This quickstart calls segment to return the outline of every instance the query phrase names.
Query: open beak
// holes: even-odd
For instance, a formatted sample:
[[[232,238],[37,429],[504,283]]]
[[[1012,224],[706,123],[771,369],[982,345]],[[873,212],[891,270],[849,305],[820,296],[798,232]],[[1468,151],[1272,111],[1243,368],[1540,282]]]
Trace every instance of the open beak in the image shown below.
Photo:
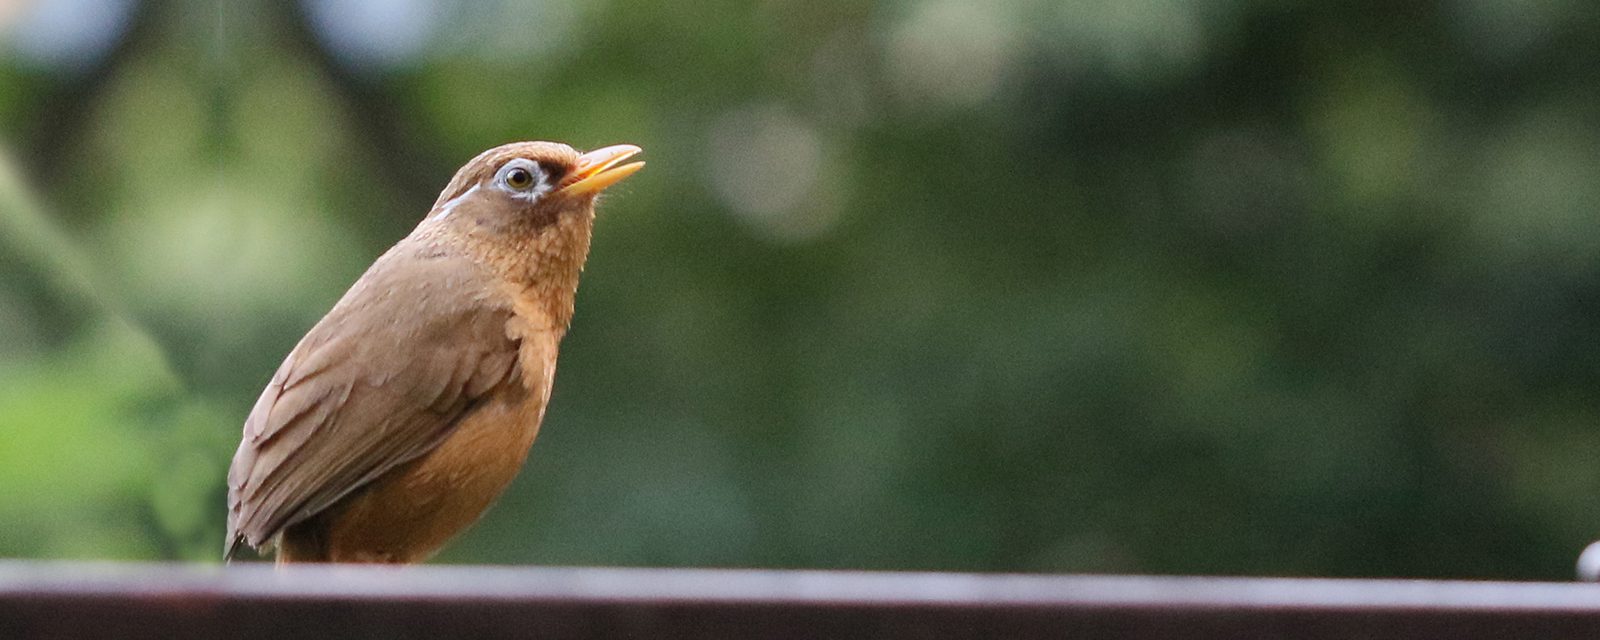
[[[562,182],[556,193],[563,196],[572,197],[596,194],[643,168],[645,162],[634,162],[618,166],[621,162],[641,152],[641,148],[633,145],[621,144],[597,149],[581,155],[578,159],[575,169]]]

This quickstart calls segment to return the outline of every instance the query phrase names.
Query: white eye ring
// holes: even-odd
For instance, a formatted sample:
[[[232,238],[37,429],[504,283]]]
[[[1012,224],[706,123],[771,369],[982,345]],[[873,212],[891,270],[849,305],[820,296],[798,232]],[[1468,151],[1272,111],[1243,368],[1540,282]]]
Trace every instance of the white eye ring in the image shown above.
[[[499,169],[494,178],[494,186],[517,197],[533,200],[551,190],[547,175],[537,162],[522,158],[517,158],[508,162]]]

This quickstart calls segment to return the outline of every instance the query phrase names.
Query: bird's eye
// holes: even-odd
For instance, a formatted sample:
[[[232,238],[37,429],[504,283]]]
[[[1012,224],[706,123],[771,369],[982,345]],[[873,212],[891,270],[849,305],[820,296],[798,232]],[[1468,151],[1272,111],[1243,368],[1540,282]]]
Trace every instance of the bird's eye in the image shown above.
[[[500,167],[494,178],[494,187],[509,192],[516,197],[531,201],[550,190],[549,174],[534,160],[523,158],[516,158]]]
[[[518,167],[512,169],[505,174],[505,181],[508,186],[514,189],[521,190],[525,190],[531,187],[535,184],[535,178],[531,172],[527,169]]]

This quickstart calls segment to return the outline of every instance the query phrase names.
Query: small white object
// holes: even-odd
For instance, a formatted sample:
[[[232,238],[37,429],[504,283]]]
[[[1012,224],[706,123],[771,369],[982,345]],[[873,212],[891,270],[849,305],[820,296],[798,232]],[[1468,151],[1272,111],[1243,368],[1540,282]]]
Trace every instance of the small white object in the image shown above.
[[[1579,581],[1592,582],[1600,581],[1600,542],[1595,542],[1587,546],[1580,555],[1577,562],[1577,576]]]

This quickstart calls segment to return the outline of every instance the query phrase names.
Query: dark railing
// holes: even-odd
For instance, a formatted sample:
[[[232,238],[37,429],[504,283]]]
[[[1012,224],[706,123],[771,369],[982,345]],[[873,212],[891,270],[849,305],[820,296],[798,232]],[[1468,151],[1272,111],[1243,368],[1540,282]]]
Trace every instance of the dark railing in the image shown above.
[[[1600,638],[1600,586],[1587,584],[1116,576],[985,575],[925,573],[482,567],[310,567],[279,571],[267,565],[211,566],[0,563],[0,638],[500,638],[974,638],[1365,638]]]

